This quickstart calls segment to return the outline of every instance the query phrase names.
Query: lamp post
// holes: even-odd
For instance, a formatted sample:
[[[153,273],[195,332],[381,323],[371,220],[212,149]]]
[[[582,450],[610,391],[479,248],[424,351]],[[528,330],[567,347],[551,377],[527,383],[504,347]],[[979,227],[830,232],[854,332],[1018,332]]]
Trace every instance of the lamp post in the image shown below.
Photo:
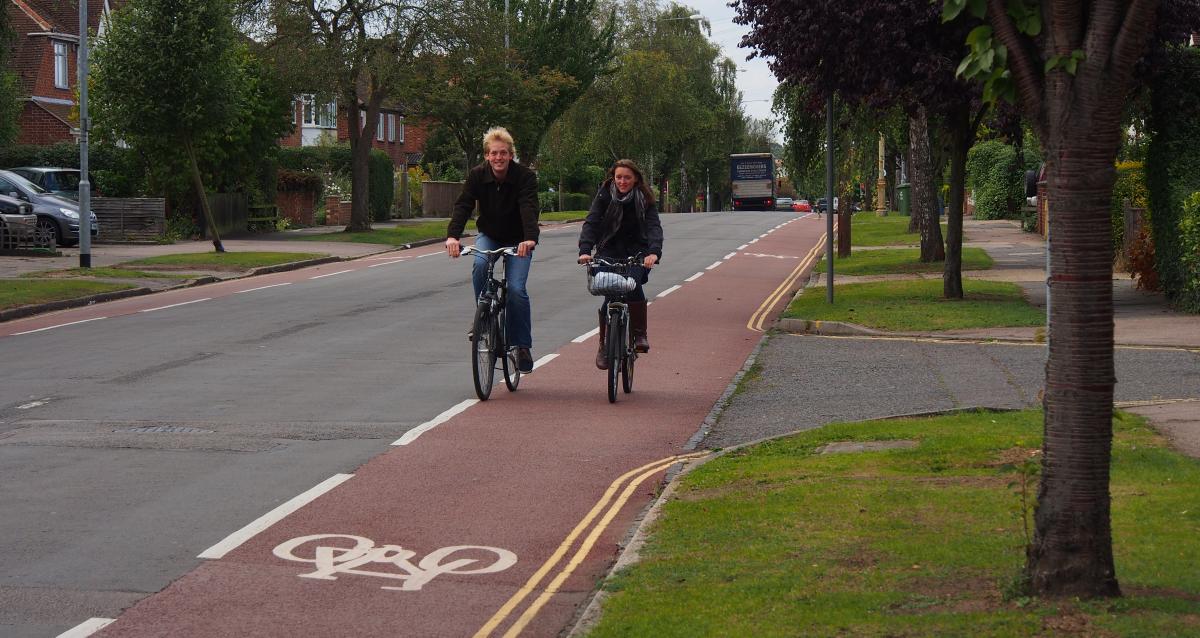
[[[90,125],[87,106],[88,84],[88,2],[79,2],[80,40],[77,65],[78,74],[80,126],[80,180],[78,186],[79,218],[79,267],[84,268],[91,268],[91,221],[88,141]]]
[[[878,151],[878,173],[876,185],[875,209],[877,216],[887,216],[888,212],[886,202],[885,193],[887,188],[887,184],[885,174],[885,139],[882,131],[879,136]]]

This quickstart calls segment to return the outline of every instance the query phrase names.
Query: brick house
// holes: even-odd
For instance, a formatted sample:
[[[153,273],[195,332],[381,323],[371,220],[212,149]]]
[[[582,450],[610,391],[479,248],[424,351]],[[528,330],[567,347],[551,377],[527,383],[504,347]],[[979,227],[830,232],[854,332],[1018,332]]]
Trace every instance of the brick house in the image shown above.
[[[77,62],[79,39],[78,4],[63,0],[2,0],[14,35],[10,69],[15,73],[23,104],[18,119],[18,134],[15,143],[45,145],[65,141],[74,141],[77,77]],[[89,28],[95,33],[102,33],[112,8],[120,0],[87,0]]]
[[[333,102],[326,104],[318,104],[312,95],[302,95],[293,103],[293,132],[280,140],[282,146],[294,147],[315,145],[325,136],[339,142],[349,142],[349,133],[345,109]],[[385,151],[397,167],[419,163],[422,158],[429,128],[428,123],[420,120],[408,122],[400,109],[393,106],[384,106],[380,111],[377,129],[373,142],[373,147]],[[365,120],[366,112],[360,110],[360,122]]]

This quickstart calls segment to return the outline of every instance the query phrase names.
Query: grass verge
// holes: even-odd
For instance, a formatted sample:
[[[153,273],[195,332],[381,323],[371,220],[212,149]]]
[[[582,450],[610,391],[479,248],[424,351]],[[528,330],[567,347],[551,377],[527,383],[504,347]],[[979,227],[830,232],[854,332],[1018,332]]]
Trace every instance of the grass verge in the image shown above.
[[[576,211],[544,212],[539,215],[540,222],[561,222],[586,218],[588,211],[584,210]]]
[[[854,252],[847,258],[835,258],[835,274],[848,275],[903,274],[943,272],[945,262],[920,262],[920,249],[913,248],[866,250]],[[992,267],[993,261],[982,248],[965,247],[962,254],[962,270],[986,270]],[[816,264],[815,272],[825,273],[826,263],[823,259]]]
[[[379,244],[398,246],[425,240],[442,238],[446,237],[447,220],[434,221],[405,222],[391,228],[377,228],[364,232],[338,232],[307,235],[288,235],[288,239],[299,241],[332,241]],[[473,232],[475,228],[474,220],[467,223],[467,230]]]
[[[1200,636],[1200,549],[1200,512],[1194,496],[1200,488],[1200,464],[1175,452],[1137,416],[1121,414],[1115,419],[1111,492],[1115,560],[1125,598],[1101,601],[1055,601],[1006,596],[1024,561],[1026,506],[1020,496],[1021,466],[1037,465],[1042,429],[1041,411],[1004,413],[975,412],[943,417],[835,424],[732,453],[708,463],[683,477],[641,553],[641,560],[608,582],[610,594],[592,637],[623,636]],[[916,448],[819,455],[818,448],[831,442],[915,441]],[[1036,475],[1026,488],[1036,494]]]
[[[148,267],[175,270],[190,269],[239,271],[258,267],[269,266],[325,257],[325,253],[279,252],[207,252],[197,253],[170,254],[123,262],[115,267],[122,269],[135,270]]]
[[[130,284],[76,280],[0,279],[0,309],[6,309],[29,305],[46,303],[133,288]]]
[[[851,236],[852,246],[920,245],[920,233],[907,233],[910,216],[890,215],[886,217],[878,217],[872,212],[860,212],[855,214],[852,221]],[[942,233],[945,238],[946,224],[942,223]]]
[[[811,320],[849,322],[887,331],[931,331],[972,328],[1042,326],[1045,321],[1044,312],[1028,303],[1023,297],[1019,286],[1013,283],[982,281],[963,278],[964,300],[949,300],[942,297],[942,280],[907,280],[834,285],[834,305],[826,304],[824,287],[807,288],[788,307],[783,316]]]
[[[92,268],[75,268],[24,273],[21,277],[32,278],[71,278],[80,277],[126,279],[132,278],[137,279],[188,279],[197,275],[187,273],[152,271],[143,271],[111,267],[96,267]]]

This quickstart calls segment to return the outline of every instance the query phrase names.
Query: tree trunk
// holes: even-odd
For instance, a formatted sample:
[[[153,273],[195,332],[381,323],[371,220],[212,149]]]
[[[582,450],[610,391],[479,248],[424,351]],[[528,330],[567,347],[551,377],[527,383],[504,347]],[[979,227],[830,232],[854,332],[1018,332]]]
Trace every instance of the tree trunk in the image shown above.
[[[358,99],[346,101],[354,107],[347,109],[349,137],[351,152],[351,221],[345,230],[351,233],[371,230],[369,200],[369,159],[372,146],[371,142],[377,125],[378,109],[373,98],[368,105],[365,123],[360,114],[362,106]]]
[[[927,112],[923,106],[918,106],[909,120],[910,132],[910,146],[912,158],[910,166],[911,202],[912,226],[914,220],[921,234],[921,262],[931,262],[945,260],[945,254],[941,236],[934,183],[933,168],[931,163]]]
[[[915,211],[914,193],[913,190],[915,181],[914,176],[913,150],[914,146],[912,139],[911,132],[914,125],[913,120],[913,116],[909,116],[909,124],[910,136],[909,145],[905,150],[905,161],[907,182],[910,188],[909,193],[909,222],[906,232],[912,234],[920,232],[920,216]]]
[[[964,105],[957,108],[948,118],[948,123],[952,130],[951,166],[949,199],[947,213],[946,258],[943,275],[943,296],[948,299],[962,299],[964,295],[962,280],[962,264],[963,222],[965,198],[965,179],[967,155],[974,138],[971,122],[969,105]]]
[[[1114,380],[1111,236],[1110,206],[1115,174],[1113,160],[1116,150],[1105,135],[1089,135],[1092,128],[1075,119],[1074,135],[1048,151],[1050,219],[1050,290],[1049,356],[1046,366],[1044,449],[1033,542],[1027,553],[1026,573],[1034,593],[1041,595],[1094,597],[1121,595],[1113,562],[1109,491]]]
[[[845,258],[851,256],[852,222],[853,212],[852,208],[853,198],[853,184],[847,182],[839,199],[837,213],[837,258]]]
[[[202,179],[192,142],[190,137],[184,137],[184,144],[191,168],[193,183],[211,238],[215,251],[219,253],[225,253],[211,210]]]

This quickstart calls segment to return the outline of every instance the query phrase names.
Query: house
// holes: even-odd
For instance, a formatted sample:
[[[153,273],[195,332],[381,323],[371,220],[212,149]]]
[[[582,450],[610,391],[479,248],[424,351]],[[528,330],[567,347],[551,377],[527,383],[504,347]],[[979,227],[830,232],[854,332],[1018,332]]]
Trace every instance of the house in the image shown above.
[[[323,138],[338,142],[346,142],[350,139],[345,109],[339,107],[335,101],[323,104],[317,102],[313,95],[301,95],[295,101],[293,107],[293,121],[295,125],[293,132],[279,141],[282,146],[296,147],[317,145]],[[376,134],[373,141],[373,147],[385,151],[397,167],[417,164],[422,160],[429,129],[428,123],[423,121],[408,121],[401,110],[393,106],[384,106],[380,111]],[[366,113],[360,109],[360,122],[365,122]]]
[[[16,143],[42,145],[75,140],[76,114],[77,65],[79,41],[79,12],[77,3],[61,0],[2,0],[15,36],[12,47],[11,70],[15,73],[23,101],[18,120],[18,133]],[[108,16],[117,0],[88,0],[88,27],[95,33],[103,33]]]

